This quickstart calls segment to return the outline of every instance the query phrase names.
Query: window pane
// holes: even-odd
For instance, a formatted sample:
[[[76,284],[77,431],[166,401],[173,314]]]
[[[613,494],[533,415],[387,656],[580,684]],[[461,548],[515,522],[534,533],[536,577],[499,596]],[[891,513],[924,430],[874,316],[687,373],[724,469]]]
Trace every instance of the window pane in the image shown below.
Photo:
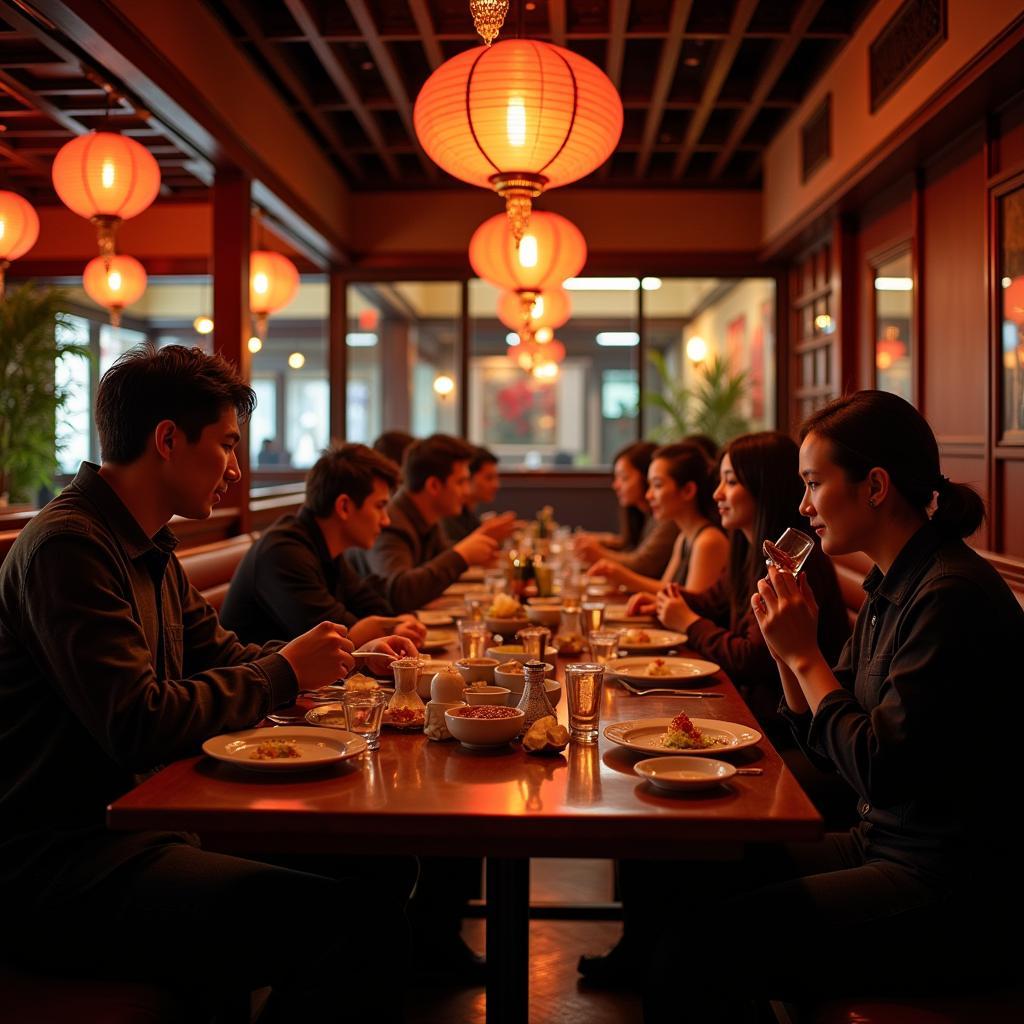
[[[456,282],[355,283],[348,288],[347,354],[348,358],[347,403],[347,440],[371,443],[383,430],[403,430],[421,438],[435,432],[456,433],[458,421],[457,360],[461,311],[461,286]]]
[[[909,401],[913,401],[911,351],[913,321],[913,288],[911,258],[907,252],[875,268],[875,309],[876,313],[875,350],[876,384],[878,389],[896,394]]]
[[[1005,439],[1018,443],[1024,442],[1024,187],[1007,195],[1000,202],[1001,253],[998,274],[1000,283],[1002,315],[1001,349],[1002,363],[1002,416]]]
[[[58,416],[56,428],[57,456],[60,473],[75,475],[82,461],[98,458],[91,451],[92,426],[90,412],[90,361],[80,356],[65,356],[57,361],[55,381],[58,388],[64,389],[67,396],[66,403]],[[56,336],[59,344],[71,344],[88,347],[90,342],[89,322],[84,318],[71,315],[61,315],[56,326]]]

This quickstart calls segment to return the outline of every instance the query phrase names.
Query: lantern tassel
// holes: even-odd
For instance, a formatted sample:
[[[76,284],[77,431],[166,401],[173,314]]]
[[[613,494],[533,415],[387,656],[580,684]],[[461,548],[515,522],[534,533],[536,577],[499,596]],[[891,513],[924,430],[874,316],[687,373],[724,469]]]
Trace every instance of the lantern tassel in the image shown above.
[[[121,325],[121,321],[122,307],[118,306],[109,306],[110,324],[115,328],[119,328]]]
[[[103,259],[105,270],[109,272],[112,259],[115,254],[116,234],[122,218],[108,215],[97,215],[91,218],[91,222],[97,226],[97,235],[100,253]]]
[[[493,175],[490,179],[493,188],[506,202],[506,211],[517,249],[529,226],[532,209],[532,199],[540,196],[549,180],[541,175],[511,173]]]

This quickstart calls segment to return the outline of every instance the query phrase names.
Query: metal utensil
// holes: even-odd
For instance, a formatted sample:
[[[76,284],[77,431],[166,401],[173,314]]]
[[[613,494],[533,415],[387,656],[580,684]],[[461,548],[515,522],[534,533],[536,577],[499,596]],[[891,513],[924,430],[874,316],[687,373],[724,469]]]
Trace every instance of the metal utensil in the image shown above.
[[[724,694],[716,692],[691,691],[668,688],[657,688],[641,689],[633,686],[619,677],[616,681],[631,694],[640,696],[645,695],[665,695],[689,698],[723,698]]]
[[[744,768],[741,767],[736,770],[736,775],[757,776],[762,775],[764,770],[761,768],[756,768],[752,767]]]

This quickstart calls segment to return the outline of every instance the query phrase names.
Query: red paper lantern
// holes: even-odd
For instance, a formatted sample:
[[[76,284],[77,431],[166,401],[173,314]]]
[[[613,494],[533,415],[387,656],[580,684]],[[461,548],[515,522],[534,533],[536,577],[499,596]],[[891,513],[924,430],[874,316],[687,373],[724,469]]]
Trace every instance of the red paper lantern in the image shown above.
[[[1005,320],[1012,321],[1024,327],[1024,274],[1013,279],[1009,286],[1003,290],[1003,315]]]
[[[530,218],[531,200],[545,190],[577,181],[601,165],[612,154],[622,132],[623,104],[612,82],[597,65],[571,51],[539,40],[511,39],[465,51],[442,64],[426,81],[416,100],[413,126],[426,153],[447,172],[465,182],[497,191],[505,200],[516,238],[520,237]]]
[[[587,249],[583,235],[573,223],[560,215],[538,211],[532,217],[529,228],[518,245],[506,218],[500,215],[489,218],[478,227],[470,241],[469,256],[472,267],[479,277],[503,289],[510,289],[533,298],[536,294],[560,287],[565,280],[578,274],[586,263]]]
[[[299,284],[299,273],[293,262],[283,255],[272,251],[258,250],[250,252],[250,308],[257,321],[257,334],[261,337],[265,336],[267,317],[285,307],[294,300]]]
[[[524,320],[527,331],[533,332],[542,327],[555,329],[565,324],[571,316],[571,300],[567,291],[562,286],[543,291],[531,300],[514,291],[506,290],[500,295],[498,305],[498,317],[501,322],[512,330],[518,331],[524,328]]]
[[[94,131],[74,139],[64,145],[56,155],[52,168],[52,178],[55,190],[63,203],[76,214],[89,219],[97,225],[101,253],[108,263],[114,251],[115,232],[121,221],[136,216],[150,206],[159,192],[161,176],[156,160],[146,148],[132,139],[115,133]]]
[[[39,218],[31,204],[17,193],[6,191],[0,191],[0,300],[4,291],[4,274],[10,263],[30,250],[37,240],[39,233]]]
[[[124,255],[113,255],[110,260],[109,268],[102,256],[96,257],[87,264],[83,274],[83,287],[89,297],[109,310],[112,326],[119,326],[121,310],[139,300],[144,293],[147,283],[147,275],[141,263],[133,257]]]

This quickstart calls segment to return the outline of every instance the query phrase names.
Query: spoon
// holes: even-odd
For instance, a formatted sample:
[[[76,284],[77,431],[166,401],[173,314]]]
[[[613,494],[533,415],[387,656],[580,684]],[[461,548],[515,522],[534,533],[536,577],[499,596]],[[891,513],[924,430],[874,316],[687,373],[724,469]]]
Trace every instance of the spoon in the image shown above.
[[[724,693],[679,690],[670,688],[656,688],[642,689],[635,687],[620,678],[616,682],[630,693],[634,695],[647,695],[651,694],[666,695],[688,698],[724,698]]]

